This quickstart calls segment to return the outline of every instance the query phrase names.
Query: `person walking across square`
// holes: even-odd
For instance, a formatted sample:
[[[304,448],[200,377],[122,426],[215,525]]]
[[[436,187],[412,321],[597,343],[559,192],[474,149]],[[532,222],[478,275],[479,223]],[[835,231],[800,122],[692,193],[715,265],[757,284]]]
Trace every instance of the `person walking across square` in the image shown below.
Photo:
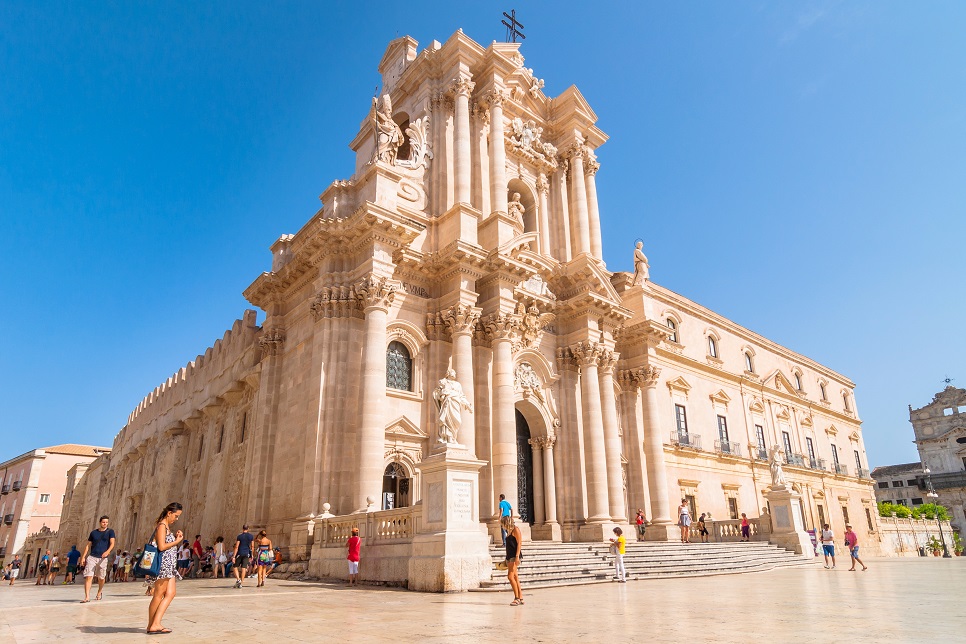
[[[616,575],[615,579],[620,583],[626,583],[626,571],[623,559],[626,552],[626,539],[623,535],[620,527],[616,527],[612,529],[616,537],[610,539],[615,557],[615,571]]]
[[[821,536],[821,541],[825,563],[824,568],[829,569],[835,569],[834,534],[829,524],[824,524]],[[831,556],[831,566],[829,566],[829,559]]]
[[[867,570],[867,566],[863,563],[859,557],[859,551],[858,538],[851,525],[846,525],[845,541],[845,545],[850,555],[851,561],[851,566],[850,571],[855,571],[855,565],[857,561],[862,567],[862,571]]]
[[[170,526],[181,517],[183,508],[180,503],[172,502],[163,509],[157,520],[152,542],[158,549],[156,556],[161,557],[158,575],[153,584],[148,612],[147,635],[166,634],[173,632],[161,624],[162,618],[176,595],[176,552],[184,536],[181,530],[173,533]]]
[[[347,541],[347,558],[349,570],[349,586],[358,585],[359,568],[361,548],[361,538],[359,535],[359,528],[353,527],[351,532],[351,536]]]
[[[255,537],[249,533],[249,526],[244,524],[242,533],[237,536],[232,557],[233,569],[236,579],[234,587],[239,589],[243,587],[243,581],[247,576],[248,570],[251,564],[252,550],[252,545]]]
[[[512,508],[510,504],[506,499],[505,494],[500,494],[499,497],[500,501],[498,506],[500,515],[501,525],[501,536],[504,547],[506,544],[507,531],[502,526],[503,517],[512,516]]]
[[[100,518],[99,527],[91,532],[80,561],[85,561],[83,574],[84,578],[84,592],[85,596],[81,603],[88,603],[90,599],[90,593],[94,578],[97,577],[98,583],[98,590],[94,600],[101,600],[110,562],[110,552],[115,547],[116,539],[115,532],[109,528],[110,518],[105,515]]]

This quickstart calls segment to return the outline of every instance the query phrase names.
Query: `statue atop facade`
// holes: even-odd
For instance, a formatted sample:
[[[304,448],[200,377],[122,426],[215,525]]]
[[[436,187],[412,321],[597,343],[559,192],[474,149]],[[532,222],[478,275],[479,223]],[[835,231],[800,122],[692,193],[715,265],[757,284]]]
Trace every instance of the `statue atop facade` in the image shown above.
[[[444,444],[457,444],[458,433],[461,426],[461,415],[463,408],[472,412],[472,406],[465,396],[461,385],[456,379],[456,371],[449,368],[444,378],[439,381],[433,393],[433,397],[436,402],[439,412],[438,417],[439,423],[438,442]]]
[[[636,286],[643,285],[645,281],[649,278],[649,266],[647,258],[643,251],[643,241],[638,241],[635,246],[634,257],[634,268],[635,268],[632,286]]]
[[[373,121],[375,130],[376,148],[375,160],[387,162],[392,165],[396,163],[398,149],[402,144],[404,139],[402,131],[392,118],[392,107],[389,95],[383,95],[381,103],[374,96],[372,102],[371,117]]]
[[[523,217],[525,210],[525,206],[520,202],[521,196],[519,192],[513,192],[507,208],[509,216],[513,217],[523,229],[525,226]]]
[[[772,488],[783,488],[787,487],[787,481],[782,466],[784,462],[783,452],[779,446],[776,445],[772,447],[770,463],[770,468],[772,479]]]

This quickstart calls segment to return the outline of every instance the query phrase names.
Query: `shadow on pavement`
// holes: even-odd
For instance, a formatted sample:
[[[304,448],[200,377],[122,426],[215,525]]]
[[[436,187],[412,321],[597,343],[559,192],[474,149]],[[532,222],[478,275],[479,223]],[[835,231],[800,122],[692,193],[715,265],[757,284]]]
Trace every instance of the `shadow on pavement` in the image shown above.
[[[144,633],[146,629],[142,628],[99,626],[79,626],[75,627],[82,633],[89,634],[130,633]]]

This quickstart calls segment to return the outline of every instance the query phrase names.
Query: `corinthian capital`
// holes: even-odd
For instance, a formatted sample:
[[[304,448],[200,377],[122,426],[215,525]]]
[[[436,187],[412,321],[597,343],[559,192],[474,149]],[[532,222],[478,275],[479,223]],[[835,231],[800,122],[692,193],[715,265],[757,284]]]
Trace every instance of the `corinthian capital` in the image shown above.
[[[595,176],[600,167],[600,163],[593,159],[588,158],[587,162],[585,166],[585,174],[591,176]]]
[[[601,349],[598,359],[598,362],[601,372],[605,374],[612,374],[619,358],[619,354],[609,349]]]
[[[441,315],[443,320],[449,329],[452,335],[472,334],[479,319],[481,314],[481,310],[461,303],[459,303],[442,312]]]
[[[642,388],[648,388],[656,386],[661,372],[661,368],[654,366],[647,366],[630,371],[633,380],[636,386]]]
[[[482,97],[484,102],[491,107],[498,106],[502,106],[507,96],[505,90],[496,88],[488,91]]]
[[[475,83],[464,77],[458,77],[451,82],[449,89],[454,96],[469,96],[475,87]]]
[[[386,277],[370,276],[363,280],[355,289],[356,293],[363,308],[367,310],[371,308],[380,308],[387,312],[394,299],[396,285],[391,282]]]
[[[588,342],[581,341],[571,347],[571,351],[578,363],[582,367],[593,366],[597,366],[600,356],[606,350],[600,343],[587,341]]]
[[[547,177],[545,173],[540,173],[537,178],[536,187],[539,193],[545,195],[549,194],[550,184]]]
[[[514,314],[498,313],[500,314],[489,315],[482,323],[487,336],[491,340],[513,340],[519,332],[520,322],[519,316]]]

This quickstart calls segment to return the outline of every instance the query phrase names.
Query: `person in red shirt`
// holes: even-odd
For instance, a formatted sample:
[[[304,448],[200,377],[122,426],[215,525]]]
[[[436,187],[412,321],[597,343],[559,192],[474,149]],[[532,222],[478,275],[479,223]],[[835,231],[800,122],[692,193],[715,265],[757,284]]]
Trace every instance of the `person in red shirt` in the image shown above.
[[[862,567],[862,571],[867,570],[867,566],[861,560],[858,555],[859,553],[858,539],[856,534],[852,529],[852,525],[846,525],[845,542],[846,548],[849,552],[852,562],[850,571],[855,571],[855,565],[857,561]]]
[[[192,553],[192,559],[191,578],[197,578],[199,572],[201,568],[201,563],[205,553],[200,540],[200,535],[196,535],[191,549]]]
[[[357,585],[358,581],[359,568],[361,544],[361,539],[359,535],[359,529],[355,526],[352,530],[352,535],[347,541],[347,548],[348,552],[347,557],[349,568],[349,586]]]

